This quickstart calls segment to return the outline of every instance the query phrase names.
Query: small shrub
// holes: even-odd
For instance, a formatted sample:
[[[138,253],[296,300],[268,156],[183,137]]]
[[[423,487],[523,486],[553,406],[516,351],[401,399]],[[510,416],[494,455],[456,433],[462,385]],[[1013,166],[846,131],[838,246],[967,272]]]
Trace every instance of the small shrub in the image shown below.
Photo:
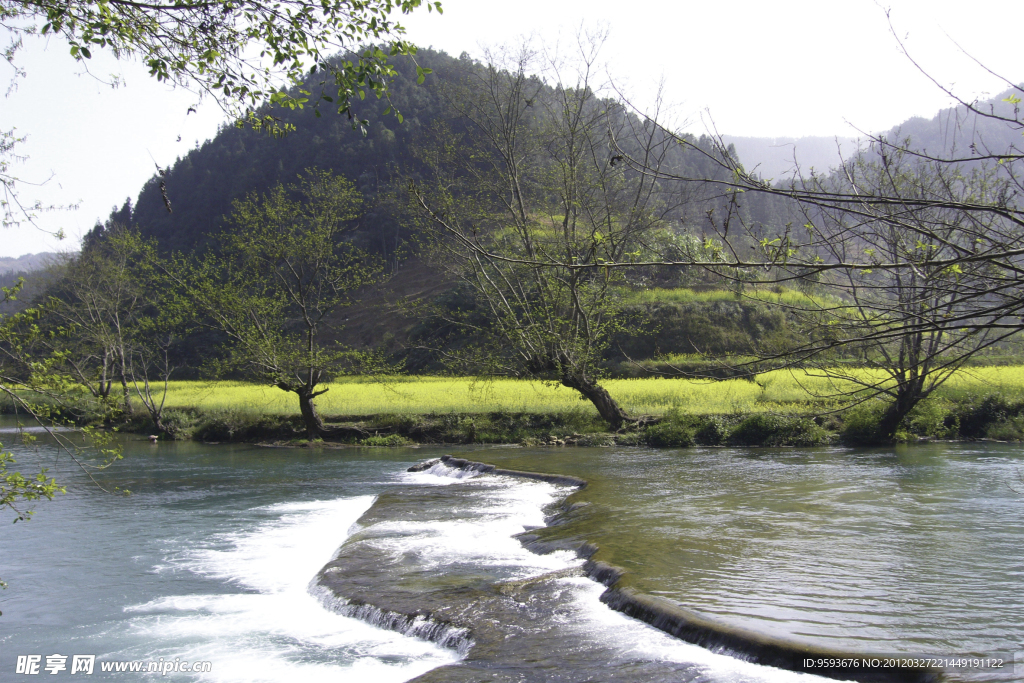
[[[192,438],[203,441],[247,441],[266,438],[279,438],[283,435],[293,434],[301,428],[297,419],[278,415],[262,415],[251,411],[233,410],[219,410],[197,416],[197,423],[192,433]]]
[[[745,445],[754,446],[766,444],[768,440],[776,435],[780,427],[780,417],[769,414],[754,414],[742,420],[733,431],[729,439],[730,443],[737,445]]]
[[[729,437],[729,442],[734,445],[753,446],[807,446],[828,443],[828,433],[812,420],[807,418],[760,413],[748,417],[738,424]]]
[[[389,435],[376,435],[359,440],[360,445],[371,447],[400,447],[409,445],[413,442],[398,434],[391,434]]]
[[[681,412],[679,408],[673,408],[668,412],[663,420],[644,429],[642,441],[648,445],[656,447],[690,447],[696,444],[694,418]]]
[[[580,405],[561,412],[556,416],[556,420],[565,432],[570,433],[580,433],[593,430],[596,427],[600,427],[599,420],[595,421],[594,411],[588,407]]]
[[[195,412],[186,409],[166,410],[162,417],[162,422],[168,436],[173,440],[187,440],[192,439],[200,423],[201,419]]]
[[[646,436],[646,430],[643,432],[629,432],[614,436],[616,445],[627,446],[634,446],[647,445]]]
[[[610,446],[615,444],[615,439],[613,435],[604,433],[592,433],[588,434],[583,434],[575,438],[575,443],[577,446],[592,447],[601,447]]]
[[[241,431],[252,425],[257,418],[248,414],[233,410],[222,410],[218,411],[212,411],[206,414],[200,424],[195,427],[194,437],[204,441],[231,441]]]
[[[871,444],[879,442],[879,424],[886,406],[880,401],[868,401],[847,409],[843,414],[844,424],[842,435],[844,439],[855,443]]]
[[[1019,415],[988,425],[985,432],[985,437],[1002,441],[1024,441],[1024,416]]]
[[[942,401],[932,399],[923,401],[914,408],[904,421],[905,427],[910,434],[923,437],[930,437],[943,439],[956,437],[959,430],[959,424],[954,415],[951,420],[951,409],[950,405]]]
[[[383,414],[373,418],[374,427],[384,429],[389,428],[397,432],[407,432],[415,427],[416,421],[416,417],[409,415]]]
[[[692,447],[696,442],[694,430],[692,426],[673,421],[664,421],[646,428],[644,432],[644,442],[648,445],[656,447]]]
[[[725,420],[721,416],[711,415],[701,419],[699,426],[695,434],[696,442],[702,445],[715,446],[724,444],[729,436],[729,427]]]
[[[964,437],[971,438],[999,438],[990,434],[993,430],[1000,431],[999,425],[1005,425],[1024,412],[1024,404],[1012,402],[1004,396],[998,393],[988,395],[983,398],[973,395],[968,395],[953,411],[958,424],[959,434]]]

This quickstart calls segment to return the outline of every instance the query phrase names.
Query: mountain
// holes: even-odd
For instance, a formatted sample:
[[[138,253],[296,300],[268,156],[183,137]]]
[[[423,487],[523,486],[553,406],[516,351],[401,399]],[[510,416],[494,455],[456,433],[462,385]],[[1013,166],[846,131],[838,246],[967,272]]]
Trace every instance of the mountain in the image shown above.
[[[356,117],[370,121],[364,130],[353,129],[352,122],[326,107],[319,117],[313,108],[292,111],[272,110],[297,130],[280,139],[227,125],[214,137],[147,182],[134,205],[130,202],[110,216],[113,221],[137,225],[144,236],[155,238],[164,252],[201,250],[212,243],[211,237],[222,229],[235,201],[253,193],[263,193],[279,183],[293,183],[304,169],[316,166],[351,179],[363,196],[364,213],[355,229],[361,246],[394,257],[410,239],[412,221],[406,216],[407,180],[420,178],[425,168],[417,153],[441,125],[458,132],[467,130],[468,125],[445,96],[445,87],[457,87],[484,73],[486,67],[464,55],[456,59],[443,52],[421,49],[417,55],[418,64],[433,70],[422,84],[417,84],[416,64],[405,58],[396,58],[394,65],[398,74],[390,86],[388,101],[370,97],[354,106]],[[672,146],[670,164],[675,171],[707,178],[724,172],[691,148]],[[548,93],[555,92],[553,87],[536,78],[531,86]],[[636,118],[619,103],[608,100],[608,106],[617,108],[623,117]],[[320,87],[314,76],[303,88],[313,91]],[[402,113],[403,121],[385,111],[391,106]],[[693,141],[710,150],[710,139]],[[85,243],[102,232],[102,226]]]
[[[890,143],[900,144],[909,139],[912,149],[938,155],[954,155],[965,158],[988,152],[1003,153],[1010,149],[1022,150],[1021,130],[1001,121],[976,114],[963,105],[943,109],[931,118],[914,117],[882,133]],[[866,146],[866,142],[853,137],[793,137],[766,138],[723,135],[724,144],[734,146],[740,160],[748,170],[756,170],[762,178],[781,181],[791,178],[797,170],[806,177],[812,168],[819,173],[838,167],[843,159],[849,159]],[[1005,101],[1016,91],[1010,90],[973,105],[982,112],[1010,118],[1018,118],[1013,103]]]
[[[214,137],[147,182],[134,205],[131,201],[110,216],[112,221],[138,226],[144,235],[155,239],[163,252],[202,250],[213,243],[212,236],[223,229],[234,200],[294,181],[304,169],[315,166],[351,178],[364,197],[364,213],[356,230],[361,245],[388,256],[393,277],[389,285],[367,293],[361,304],[348,311],[338,339],[354,346],[372,346],[388,338],[393,352],[407,342],[418,321],[395,303],[401,300],[433,300],[451,287],[418,253],[413,234],[415,223],[405,211],[405,178],[417,179],[425,170],[417,154],[439,125],[464,126],[444,94],[445,86],[456,85],[480,75],[485,66],[464,55],[458,58],[430,50],[420,50],[416,60],[433,71],[423,84],[417,84],[415,63],[403,58],[394,62],[398,75],[390,87],[390,100],[367,99],[356,106],[356,116],[370,121],[364,130],[353,129],[351,121],[328,110],[273,111],[297,130],[281,139],[226,125]],[[853,140],[816,137],[763,139],[726,137],[748,169],[756,166],[761,177],[782,181],[793,172],[794,153],[802,170],[814,169],[824,172],[855,152]],[[893,131],[892,137],[910,134],[928,148],[951,141],[957,149],[963,148],[966,131],[982,135],[993,144],[1006,144],[1001,128],[953,108],[931,119],[912,119]],[[799,218],[797,208],[783,198],[747,192],[740,206],[743,223],[749,227],[785,225]],[[689,177],[720,178],[724,170],[688,146],[673,146],[670,170]],[[701,222],[674,214],[672,224],[698,226]],[[103,225],[86,237],[85,249],[93,239],[102,239]],[[690,140],[710,153],[710,139]],[[390,106],[402,112],[404,121],[384,112]],[[542,92],[553,87],[538,80],[533,86]],[[410,361],[409,370],[424,367],[430,361],[422,358],[420,366]],[[305,87],[313,91],[319,86],[314,77]],[[687,350],[664,347],[662,352]]]
[[[749,171],[756,171],[762,178],[778,181],[792,177],[797,168],[805,176],[812,168],[819,172],[825,172],[840,165],[843,158],[849,158],[856,153],[858,147],[856,138],[826,137],[811,136],[796,138],[787,137],[771,138],[745,137],[722,135],[723,142],[734,147],[741,161]]]
[[[210,236],[223,228],[223,218],[232,211],[232,202],[252,193],[263,193],[279,183],[293,183],[304,169],[314,167],[330,170],[353,181],[364,197],[364,226],[377,237],[389,237],[388,252],[405,237],[400,226],[388,217],[375,213],[378,196],[389,189],[397,167],[412,167],[411,143],[426,123],[437,116],[443,101],[434,85],[437,75],[428,76],[430,83],[417,87],[415,65],[406,58],[394,62],[399,74],[390,88],[391,103],[405,116],[401,125],[395,116],[383,114],[390,102],[372,97],[354,106],[357,117],[371,121],[364,132],[354,129],[350,120],[333,112],[328,105],[318,118],[314,109],[273,112],[297,129],[283,138],[275,138],[246,129],[225,125],[214,138],[172,164],[163,177],[155,176],[143,187],[136,204],[122,209],[120,220],[138,225],[145,236],[154,237],[165,251],[188,251],[208,245]],[[458,70],[460,62],[442,54],[421,50],[419,60],[425,67],[441,61],[446,72]],[[314,89],[318,84],[310,82],[305,87]]]
[[[56,259],[59,254],[52,252],[42,252],[35,254],[27,254],[17,257],[0,257],[0,274],[13,273],[26,273],[43,269]]]
[[[1019,121],[1021,117],[1015,104],[1006,100],[1021,91],[1010,89],[987,100],[974,103],[973,108],[992,116],[982,116],[961,105],[944,109],[930,119],[914,117],[886,132],[887,139],[891,142],[901,144],[909,138],[911,148],[937,156],[953,156],[966,159],[988,153],[999,154],[1013,150],[1019,155],[1024,149],[1021,137],[1021,127],[1011,125],[995,116]]]

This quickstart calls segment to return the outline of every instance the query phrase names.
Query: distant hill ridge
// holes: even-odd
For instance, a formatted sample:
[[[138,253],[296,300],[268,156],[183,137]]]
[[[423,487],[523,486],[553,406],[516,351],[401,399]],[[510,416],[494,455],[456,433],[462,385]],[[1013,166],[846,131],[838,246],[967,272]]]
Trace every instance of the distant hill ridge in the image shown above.
[[[799,169],[801,175],[807,176],[812,168],[821,173],[840,165],[842,158],[850,158],[858,151],[856,138],[819,136],[764,138],[723,135],[722,139],[728,145],[732,145],[748,171],[756,171],[763,179],[782,180],[791,177]]]
[[[40,270],[49,265],[59,254],[52,252],[41,252],[34,254],[27,254],[17,257],[0,257],[0,274],[15,272],[25,273]]]
[[[419,86],[414,62],[396,59],[397,75],[390,88],[390,101],[371,98],[356,104],[357,116],[370,120],[366,131],[354,130],[350,121],[327,110],[318,118],[312,109],[276,112],[285,121],[296,125],[297,130],[281,140],[225,125],[216,136],[174,163],[163,178],[153,176],[142,189],[136,202],[127,201],[107,221],[138,226],[144,236],[155,239],[164,253],[200,251],[215,243],[213,237],[226,227],[224,217],[232,211],[232,202],[251,194],[264,192],[278,183],[292,183],[304,169],[316,166],[352,179],[363,198],[364,213],[357,222],[354,240],[361,246],[385,256],[391,266],[418,250],[406,197],[406,179],[417,180],[425,170],[417,149],[442,125],[460,134],[464,125],[445,97],[445,88],[478,78],[485,66],[464,55],[457,58],[426,48],[418,54],[419,63],[434,70]],[[815,137],[767,138],[724,136],[724,142],[732,145],[747,169],[775,182],[785,182],[798,169],[804,175],[813,168],[822,174],[858,152],[854,138]],[[951,149],[970,155],[970,142],[982,138],[988,147],[1003,150],[1019,141],[1018,131],[967,113],[961,106],[944,110],[931,119],[913,118],[889,131],[891,140],[911,136],[915,147],[933,152]],[[783,225],[793,220],[794,208],[782,199],[749,194],[742,208],[744,221],[751,225]],[[674,151],[667,168],[686,177],[720,178],[724,171],[701,152],[682,147]],[[980,104],[1002,114],[1012,113],[1012,104],[1003,102],[1006,93]],[[102,238],[103,225],[85,237],[83,248]],[[383,112],[393,104],[403,113],[404,122]],[[694,146],[709,150],[710,138],[693,139]],[[691,216],[680,216],[676,225],[697,223]],[[534,88],[551,88],[537,79]],[[306,87],[317,87],[313,79]]]
[[[728,145],[733,145],[740,160],[748,171],[755,170],[762,178],[778,181],[793,177],[797,169],[805,178],[813,168],[820,173],[839,167],[842,159],[851,159],[858,151],[858,138],[833,136],[778,137],[774,138],[723,135],[722,139]],[[941,110],[933,118],[913,117],[883,133],[892,142],[900,142],[909,137],[913,148],[935,154],[955,154],[966,158],[972,155],[971,144],[975,142],[980,152],[985,149],[1002,153],[1014,146],[1018,151],[1022,148],[1020,132],[1001,122],[978,116],[960,105]],[[1010,117],[1014,116],[1013,104],[1003,101],[1015,91],[1008,90],[992,98],[977,103],[976,109]],[[860,147],[866,146],[862,139]]]

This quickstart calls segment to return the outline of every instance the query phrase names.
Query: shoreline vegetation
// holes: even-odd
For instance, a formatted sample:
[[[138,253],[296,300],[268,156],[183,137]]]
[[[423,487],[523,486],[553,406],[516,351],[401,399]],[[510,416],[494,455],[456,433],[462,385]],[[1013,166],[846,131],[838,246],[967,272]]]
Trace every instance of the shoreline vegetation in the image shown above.
[[[876,399],[849,406],[851,388],[807,369],[768,372],[749,379],[704,380],[660,378],[603,380],[602,385],[634,415],[645,416],[640,422],[612,432],[590,404],[568,388],[541,381],[424,376],[350,377],[328,384],[329,391],[317,399],[317,408],[329,425],[343,428],[344,437],[308,440],[293,396],[274,387],[235,381],[170,382],[163,412],[163,439],[214,442],[243,442],[282,447],[381,447],[420,444],[491,444],[678,447],[753,446],[778,447],[873,443],[884,404]],[[1024,441],[1024,366],[964,368],[911,413],[897,435],[896,442],[939,440]],[[153,434],[152,420],[140,405],[132,414],[104,424],[110,429],[132,433]],[[16,412],[9,398],[0,405],[0,413]]]

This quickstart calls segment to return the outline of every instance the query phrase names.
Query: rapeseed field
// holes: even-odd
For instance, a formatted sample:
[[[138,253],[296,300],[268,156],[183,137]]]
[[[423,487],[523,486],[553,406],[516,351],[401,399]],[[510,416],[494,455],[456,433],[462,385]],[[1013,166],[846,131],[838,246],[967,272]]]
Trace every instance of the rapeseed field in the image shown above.
[[[503,379],[398,376],[385,378],[349,378],[329,384],[329,391],[316,400],[321,415],[357,416],[462,413],[560,413],[572,410],[594,411],[591,405],[567,388],[543,382]],[[672,409],[691,414],[741,414],[763,412],[783,412],[791,414],[816,414],[844,403],[843,396],[857,390],[855,383],[833,380],[811,370],[782,370],[757,375],[754,380],[736,379],[715,381],[657,378],[605,380],[602,385],[632,414],[662,415]],[[166,407],[272,415],[297,415],[296,396],[270,386],[238,382],[171,382]],[[934,394],[936,398],[956,399],[969,394],[984,395],[997,393],[1012,399],[1024,399],[1024,366],[962,369]],[[880,372],[853,370],[861,380],[884,380]]]

